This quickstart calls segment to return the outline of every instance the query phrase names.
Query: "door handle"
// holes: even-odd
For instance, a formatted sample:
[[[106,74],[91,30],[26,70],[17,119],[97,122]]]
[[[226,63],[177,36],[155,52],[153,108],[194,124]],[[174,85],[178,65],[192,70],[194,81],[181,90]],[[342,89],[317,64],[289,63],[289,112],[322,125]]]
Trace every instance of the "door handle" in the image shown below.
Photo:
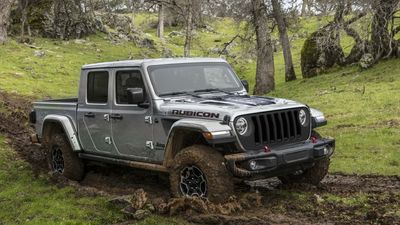
[[[105,121],[109,122],[110,120],[110,115],[108,114],[104,114],[104,116],[103,117]]]
[[[92,112],[88,112],[84,114],[85,117],[94,118],[95,116],[96,115]]]
[[[120,114],[112,114],[111,113],[110,118],[118,120],[122,120],[123,118],[124,117]]]

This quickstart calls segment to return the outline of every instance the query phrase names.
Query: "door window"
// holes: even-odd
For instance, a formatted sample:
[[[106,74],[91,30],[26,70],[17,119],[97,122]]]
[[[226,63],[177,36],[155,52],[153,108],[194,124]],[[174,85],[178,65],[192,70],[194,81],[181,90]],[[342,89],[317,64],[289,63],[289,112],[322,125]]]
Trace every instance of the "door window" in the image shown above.
[[[95,72],[91,72],[88,74],[87,89],[87,102],[90,103],[103,104],[108,102],[108,89],[109,75],[107,71],[97,71]]]
[[[128,98],[127,89],[132,88],[142,88],[145,96],[146,96],[145,88],[143,80],[141,74],[141,72],[137,70],[133,71],[118,71],[116,75],[116,103],[119,104],[128,104]]]

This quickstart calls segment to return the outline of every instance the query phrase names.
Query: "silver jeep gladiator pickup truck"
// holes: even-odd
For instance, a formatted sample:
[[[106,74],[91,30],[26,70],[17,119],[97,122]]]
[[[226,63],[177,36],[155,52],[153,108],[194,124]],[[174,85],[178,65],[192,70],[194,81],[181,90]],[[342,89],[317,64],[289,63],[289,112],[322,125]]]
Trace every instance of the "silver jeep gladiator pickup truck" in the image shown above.
[[[49,166],[52,171],[74,180],[81,180],[84,176],[85,162],[92,161],[124,165],[136,168],[165,172],[169,173],[172,196],[193,196],[206,197],[213,201],[222,201],[232,194],[234,183],[249,180],[277,177],[284,183],[303,182],[318,184],[328,172],[330,156],[334,153],[335,140],[321,137],[314,129],[327,123],[323,113],[298,102],[276,98],[253,96],[248,95],[248,83],[239,79],[226,61],[222,59],[202,58],[183,58],[181,59],[156,59],[110,62],[86,65],[82,67],[78,98],[42,101],[34,103],[34,108],[30,115],[30,121],[35,126],[36,134],[32,135],[32,139],[43,144],[47,152]]]

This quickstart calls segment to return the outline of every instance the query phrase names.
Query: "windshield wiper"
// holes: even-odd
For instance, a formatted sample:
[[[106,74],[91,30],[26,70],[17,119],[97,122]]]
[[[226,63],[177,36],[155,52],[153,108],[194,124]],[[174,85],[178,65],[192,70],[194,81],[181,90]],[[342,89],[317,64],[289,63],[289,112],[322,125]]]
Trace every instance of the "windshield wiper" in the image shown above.
[[[184,95],[189,95],[194,97],[201,98],[201,96],[185,91],[180,91],[178,92],[170,92],[164,93],[157,95],[160,97],[165,96],[169,96]]]
[[[215,88],[210,88],[206,89],[201,89],[193,91],[196,93],[199,92],[220,92],[230,95],[232,95],[232,93],[221,89]]]

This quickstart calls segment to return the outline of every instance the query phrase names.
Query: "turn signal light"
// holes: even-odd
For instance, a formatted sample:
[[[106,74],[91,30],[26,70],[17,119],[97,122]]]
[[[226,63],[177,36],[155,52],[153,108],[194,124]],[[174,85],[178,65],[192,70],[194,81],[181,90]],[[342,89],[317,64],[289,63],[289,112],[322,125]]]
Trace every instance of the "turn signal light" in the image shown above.
[[[203,134],[204,138],[208,140],[212,140],[213,138],[213,136],[211,132],[204,132]]]

